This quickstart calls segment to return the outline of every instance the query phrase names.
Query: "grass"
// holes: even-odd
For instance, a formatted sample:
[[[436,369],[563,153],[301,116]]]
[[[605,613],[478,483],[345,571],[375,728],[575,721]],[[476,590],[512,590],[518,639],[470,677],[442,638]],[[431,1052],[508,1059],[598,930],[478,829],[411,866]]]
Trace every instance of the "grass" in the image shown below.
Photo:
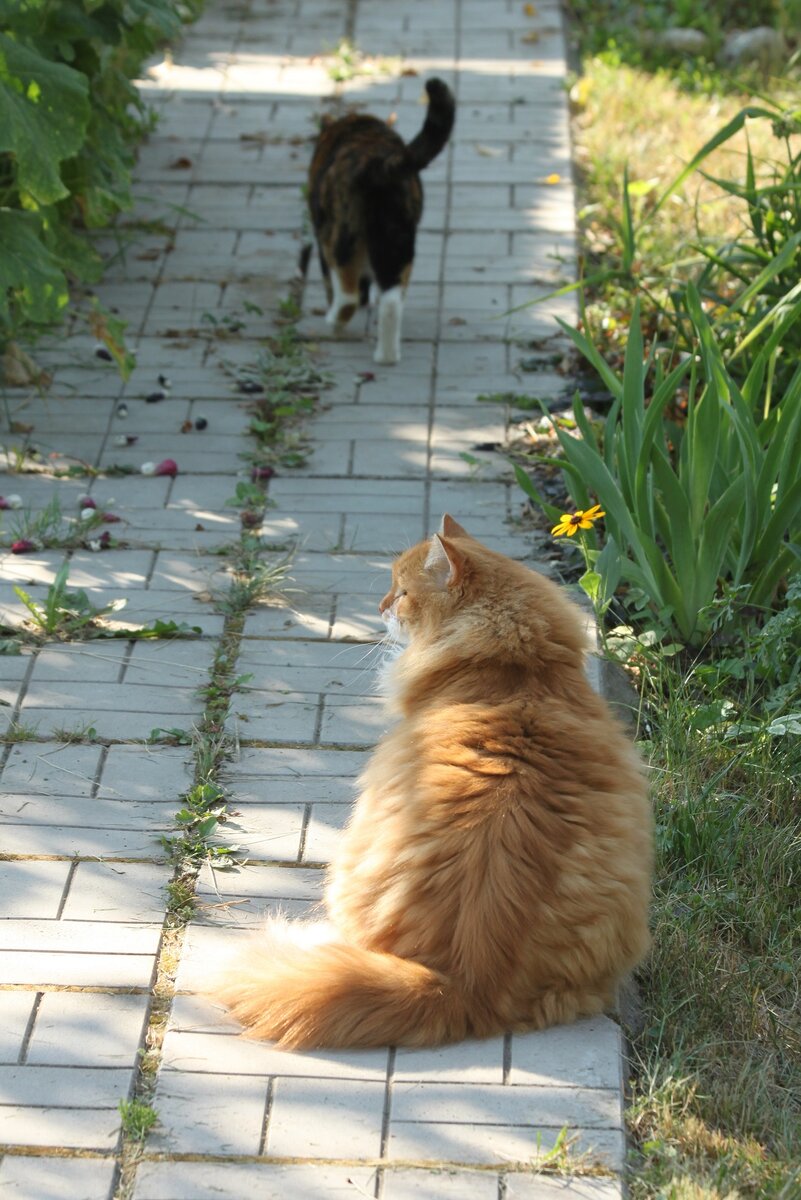
[[[144,1141],[147,1134],[158,1121],[158,1114],[151,1106],[137,1099],[133,1099],[129,1101],[120,1100],[119,1109],[123,1131],[127,1137],[137,1141]]]
[[[627,1184],[632,1200],[792,1200],[801,1195],[801,1022],[798,997],[801,993],[801,811],[797,782],[801,775],[801,739],[774,717],[801,710],[797,661],[796,584],[790,567],[773,600],[784,608],[773,618],[747,611],[738,630],[712,634],[693,656],[683,649],[671,655],[630,642],[630,665],[642,691],[640,726],[652,770],[657,849],[651,954],[640,974],[642,1018],[631,1035],[631,1096],[627,1115],[632,1149]],[[749,148],[758,190],[799,147],[797,132],[784,146],[768,120],[748,120],[745,130],[714,151],[656,212],[656,201],[702,147],[749,101],[797,103],[797,62],[775,79],[748,69],[731,75],[718,68],[714,57],[729,30],[767,24],[780,28],[797,51],[801,14],[799,0],[657,1],[635,9],[621,0],[569,0],[583,68],[571,91],[581,181],[580,222],[586,272],[584,331],[609,362],[626,344],[634,297],[642,297],[645,335],[667,331],[663,318],[680,286],[701,272],[703,251],[733,245],[736,266],[759,243],[749,205],[714,179],[747,181]],[[704,57],[669,54],[659,48],[658,33],[672,24],[700,29],[711,39]],[[705,292],[705,307],[723,335],[724,313]],[[629,223],[622,197],[626,176],[629,181]],[[770,644],[770,629],[778,633],[778,652]]]
[[[801,775],[801,739],[758,736],[726,739],[720,722],[707,727],[709,693],[699,682],[695,662],[685,668],[653,654],[640,665],[648,737],[644,744],[653,769],[658,864],[653,915],[654,948],[642,975],[642,1030],[633,1038],[634,1074],[629,1126],[637,1151],[629,1183],[634,1200],[657,1196],[672,1200],[737,1197],[785,1199],[801,1194],[801,1173],[796,1150],[801,1141],[801,1020],[798,1007],[801,916],[801,820],[797,781]]]

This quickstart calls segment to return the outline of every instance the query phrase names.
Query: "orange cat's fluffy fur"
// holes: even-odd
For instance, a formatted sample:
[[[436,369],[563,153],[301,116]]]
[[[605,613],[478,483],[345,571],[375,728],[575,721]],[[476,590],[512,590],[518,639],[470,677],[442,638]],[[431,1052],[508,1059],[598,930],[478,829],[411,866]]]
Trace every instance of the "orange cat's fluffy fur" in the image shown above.
[[[613,1005],[617,982],[647,951],[652,834],[643,771],[631,744],[585,677],[583,617],[552,582],[475,541],[448,516],[439,534],[402,554],[394,565],[392,587],[379,606],[389,625],[409,643],[390,668],[389,703],[399,720],[377,746],[361,779],[361,792],[329,878],[325,901],[328,920],[317,924],[274,919],[214,990],[252,1034],[292,1048],[430,1045],[565,1022]]]

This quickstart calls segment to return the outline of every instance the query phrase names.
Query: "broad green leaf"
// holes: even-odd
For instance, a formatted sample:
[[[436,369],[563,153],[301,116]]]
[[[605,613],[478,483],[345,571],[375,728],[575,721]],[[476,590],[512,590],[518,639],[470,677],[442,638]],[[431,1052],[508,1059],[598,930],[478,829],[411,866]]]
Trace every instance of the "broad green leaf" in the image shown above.
[[[556,318],[558,324],[566,335],[570,338],[582,354],[596,370],[611,393],[616,398],[622,397],[622,385],[619,379],[605,361],[597,349],[582,332],[574,328],[559,318]]]
[[[35,214],[7,209],[0,209],[0,307],[0,319],[9,317],[11,300],[25,319],[42,324],[57,321],[68,304],[69,297],[65,277],[57,261],[48,251],[40,239],[41,223]]]
[[[52,203],[68,194],[60,175],[60,163],[76,153],[83,144],[90,111],[88,81],[85,75],[65,65],[49,61],[40,54],[22,45],[4,33],[0,33],[0,151],[10,152],[16,160],[18,187],[43,206]]]
[[[708,140],[686,165],[661,195],[649,213],[649,220],[654,216],[697,168],[712,152],[731,138],[743,127],[747,119],[761,117],[775,121],[778,111],[762,108],[755,105],[749,105],[739,111],[730,121]]]
[[[602,578],[601,574],[593,570],[587,570],[579,579],[579,585],[593,604],[597,606],[602,590]]]

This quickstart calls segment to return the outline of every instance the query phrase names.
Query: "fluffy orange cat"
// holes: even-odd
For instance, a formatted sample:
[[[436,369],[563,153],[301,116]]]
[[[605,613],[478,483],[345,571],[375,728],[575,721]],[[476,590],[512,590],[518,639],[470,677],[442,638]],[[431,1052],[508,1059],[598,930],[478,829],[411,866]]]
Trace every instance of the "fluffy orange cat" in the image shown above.
[[[642,767],[625,734],[584,676],[585,639],[583,616],[551,581],[481,544],[447,515],[438,535],[404,552],[394,564],[392,587],[379,605],[392,634],[407,644],[389,668],[389,704],[398,721],[380,742],[360,780],[362,790],[329,877],[325,898],[327,921],[314,924],[274,918],[213,990],[252,1034],[291,1048],[432,1045],[567,1022],[613,1005],[617,983],[641,958],[649,945],[648,918],[653,832]]]

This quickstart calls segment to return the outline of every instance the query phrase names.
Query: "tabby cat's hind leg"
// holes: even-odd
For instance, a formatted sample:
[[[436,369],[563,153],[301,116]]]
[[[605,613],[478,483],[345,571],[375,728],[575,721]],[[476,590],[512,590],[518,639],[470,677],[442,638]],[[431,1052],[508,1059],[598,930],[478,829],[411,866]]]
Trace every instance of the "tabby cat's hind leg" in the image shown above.
[[[401,351],[401,336],[403,305],[403,292],[400,286],[396,286],[380,293],[378,308],[378,338],[373,360],[379,364],[395,364],[400,361]]]
[[[325,319],[328,324],[335,327],[342,327],[349,322],[360,305],[360,290],[358,273],[349,268],[334,267],[330,276],[332,288],[332,298]]]
[[[400,272],[395,283],[381,287],[378,303],[378,333],[376,349],[374,355],[374,362],[381,364],[397,364],[401,359],[401,336],[404,299],[411,273],[412,264],[408,263]]]

